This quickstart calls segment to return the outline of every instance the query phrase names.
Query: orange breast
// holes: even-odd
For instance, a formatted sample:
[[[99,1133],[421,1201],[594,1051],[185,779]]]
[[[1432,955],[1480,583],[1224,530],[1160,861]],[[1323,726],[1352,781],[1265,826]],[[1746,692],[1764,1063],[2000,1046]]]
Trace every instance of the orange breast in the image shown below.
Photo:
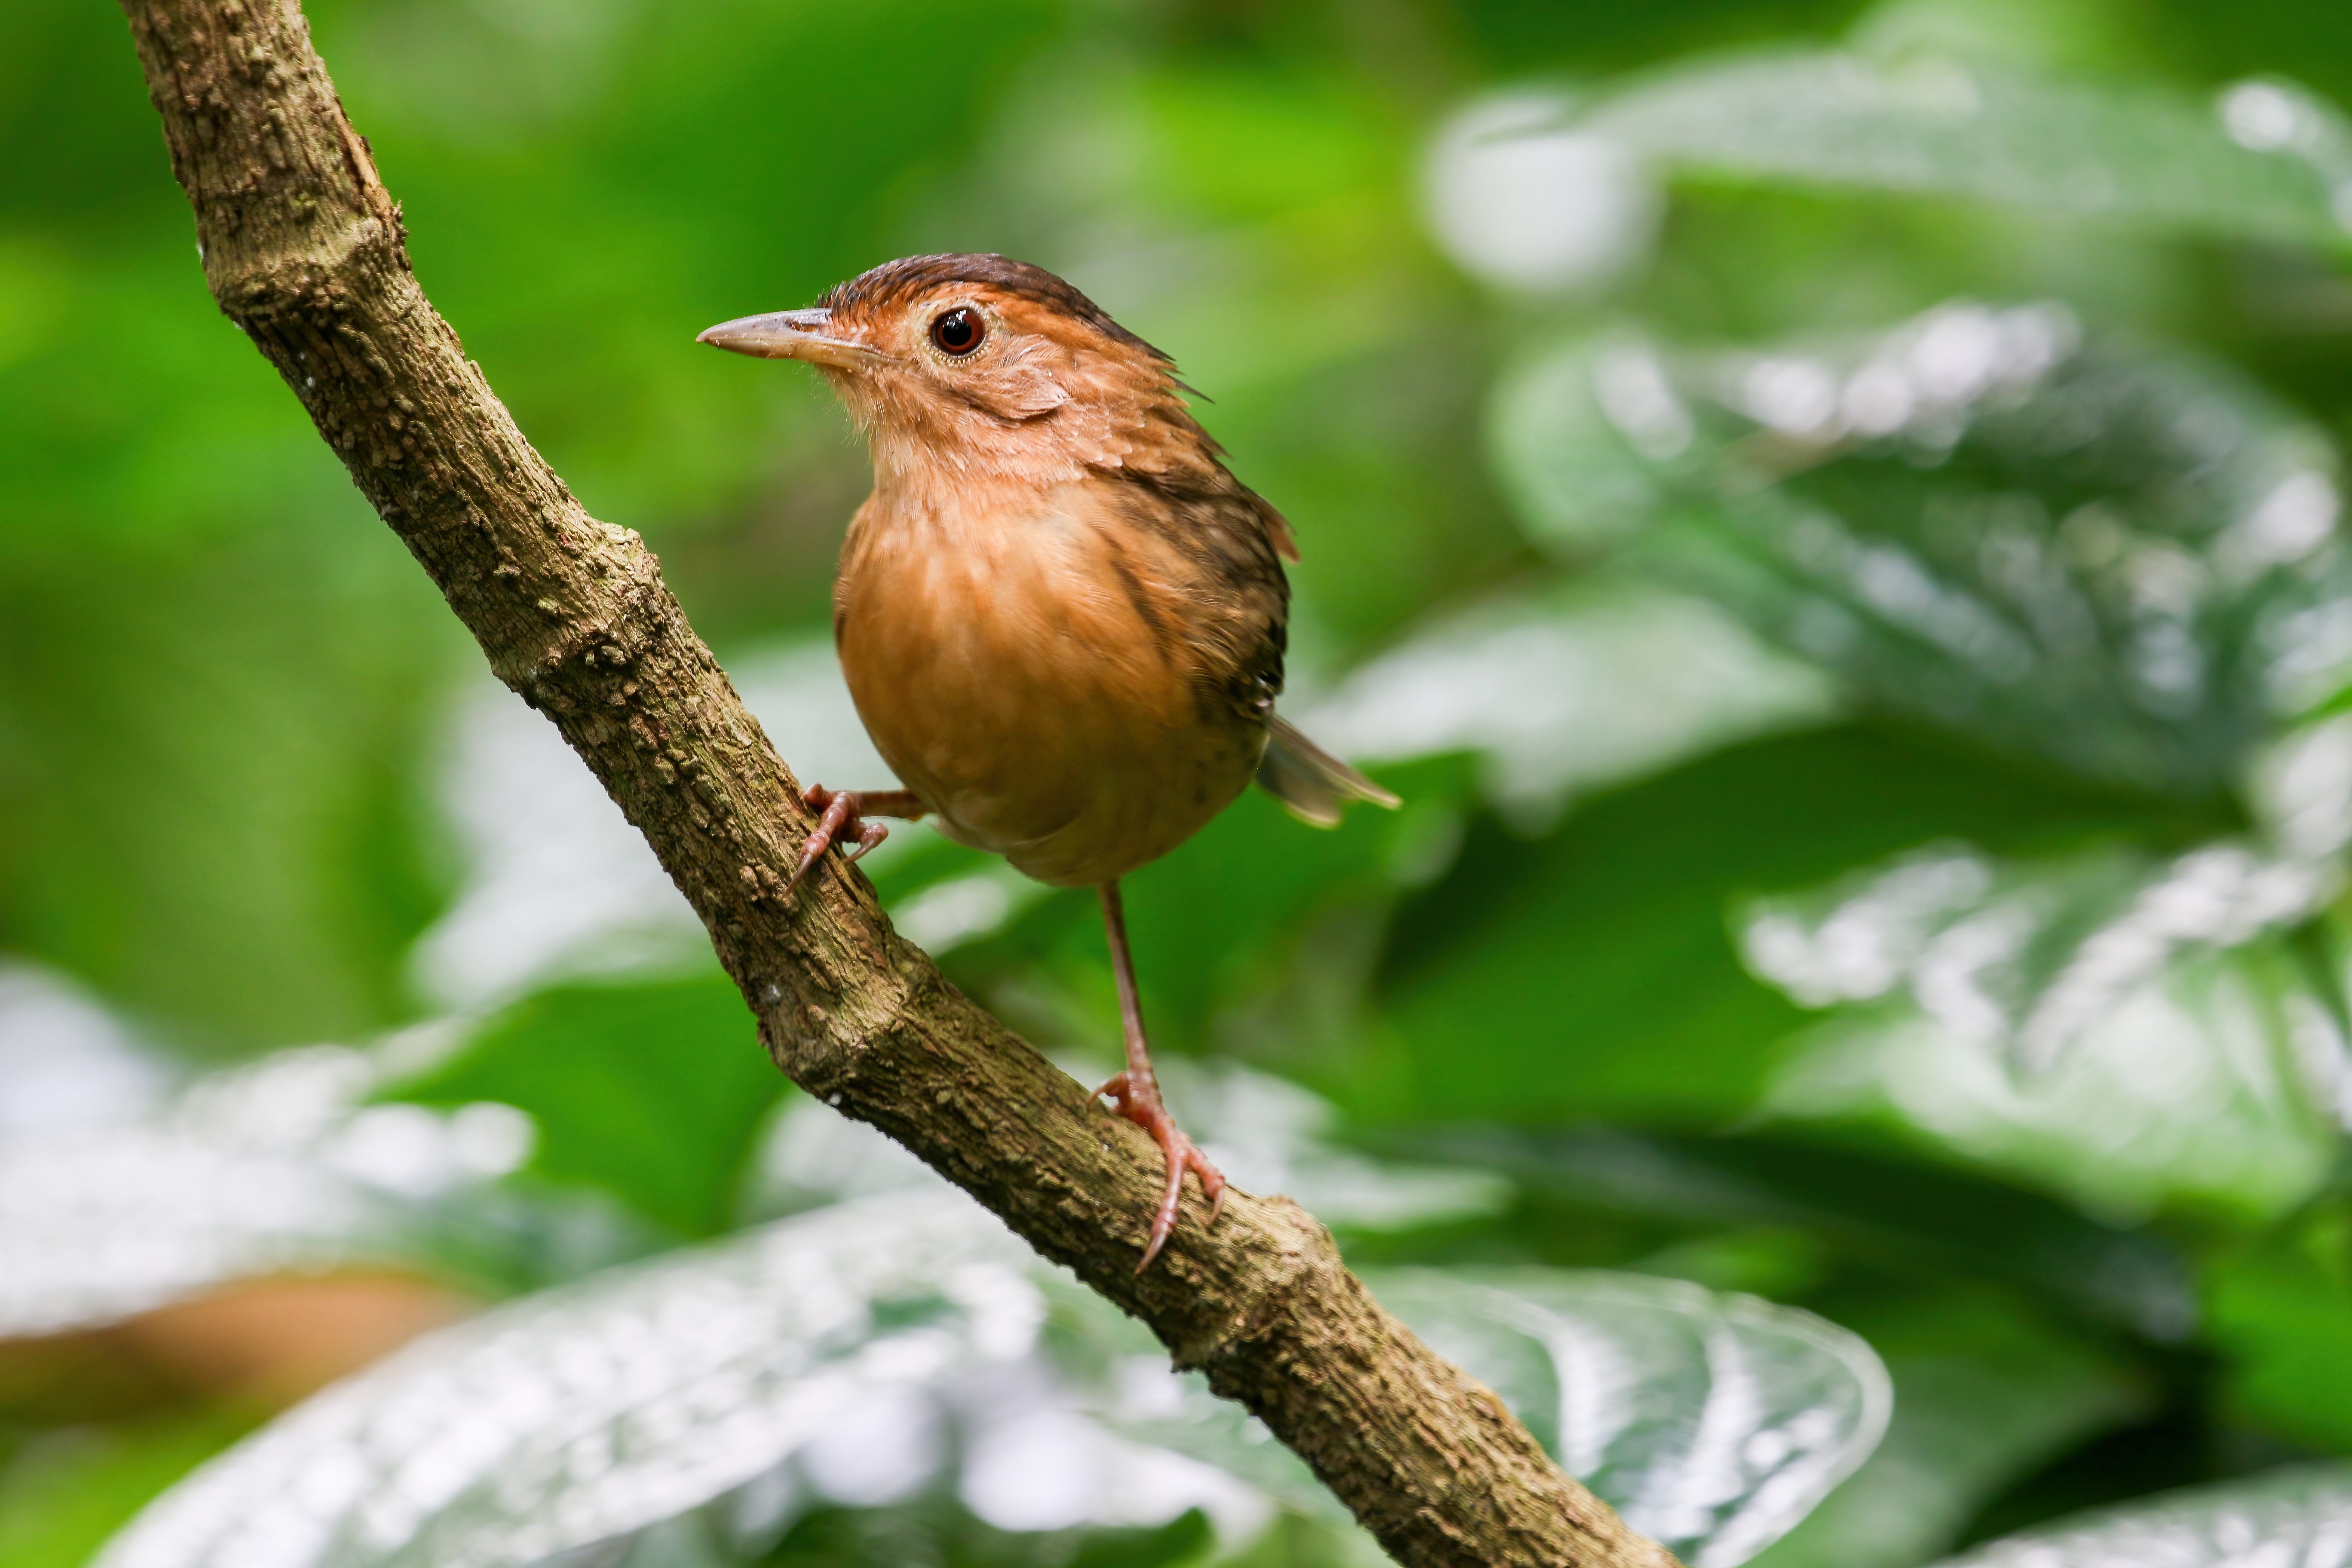
[[[1090,496],[1083,482],[1044,493],[1021,489],[870,500],[852,526],[836,591],[836,634],[850,690],[878,751],[957,839],[1005,855],[1023,872],[1055,885],[1097,885],[1168,852],[1220,811],[1249,783],[1264,732],[1203,690],[1182,596],[1181,563]]]

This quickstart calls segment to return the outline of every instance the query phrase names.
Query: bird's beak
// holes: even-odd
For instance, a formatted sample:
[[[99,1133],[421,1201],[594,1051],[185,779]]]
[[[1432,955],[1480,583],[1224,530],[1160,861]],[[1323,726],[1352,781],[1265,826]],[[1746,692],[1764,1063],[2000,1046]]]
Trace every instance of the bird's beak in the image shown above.
[[[869,346],[830,334],[830,312],[824,309],[807,309],[751,316],[722,322],[699,333],[697,342],[754,357],[793,358],[841,369],[854,369],[885,357]]]

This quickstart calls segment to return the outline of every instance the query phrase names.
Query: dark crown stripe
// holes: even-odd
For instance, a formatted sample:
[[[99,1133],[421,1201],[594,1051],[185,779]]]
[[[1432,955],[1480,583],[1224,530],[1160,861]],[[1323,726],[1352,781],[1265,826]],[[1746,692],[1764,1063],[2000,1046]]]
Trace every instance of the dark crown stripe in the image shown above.
[[[1118,342],[1141,350],[1165,363],[1172,363],[1171,357],[1124,328],[1066,280],[1041,268],[995,254],[940,254],[908,258],[887,262],[829,289],[818,303],[824,308],[851,313],[874,310],[892,301],[943,284],[964,283],[984,286],[1037,302],[1066,316],[1082,321]]]

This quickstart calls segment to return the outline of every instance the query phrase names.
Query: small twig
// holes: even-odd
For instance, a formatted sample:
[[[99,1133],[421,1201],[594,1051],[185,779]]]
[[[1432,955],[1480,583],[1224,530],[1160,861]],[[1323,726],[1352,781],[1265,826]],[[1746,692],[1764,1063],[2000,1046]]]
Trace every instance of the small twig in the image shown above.
[[[501,679],[553,721],[645,836],[704,921],[776,1062],[805,1090],[892,1135],[994,1212],[1039,1250],[1150,1326],[1181,1363],[1265,1419],[1403,1563],[1664,1568],[1674,1561],[1558,1470],[1500,1402],[1390,1318],[1345,1268],[1327,1231],[1287,1199],[1234,1196],[1213,1231],[1195,1197],[1162,1260],[1139,1278],[1133,1269],[1158,1186],[1159,1151],[947,983],[925,955],[896,936],[861,876],[834,865],[787,898],[783,883],[811,822],[792,776],[678,607],[636,533],[591,519],[528,443],[413,278],[398,213],[343,111],[293,0],[123,0],[177,174],[194,205],[208,282],[221,307],[280,372],[368,499],[428,571]]]

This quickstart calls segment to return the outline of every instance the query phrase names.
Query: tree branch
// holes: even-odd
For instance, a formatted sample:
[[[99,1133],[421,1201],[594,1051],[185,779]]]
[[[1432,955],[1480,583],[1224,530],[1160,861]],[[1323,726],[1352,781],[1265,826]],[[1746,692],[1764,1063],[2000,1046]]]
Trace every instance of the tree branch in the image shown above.
[[[862,877],[835,859],[790,900],[782,878],[811,824],[788,771],[678,607],[636,533],[591,519],[524,438],[413,278],[399,215],[342,109],[294,0],[123,0],[178,178],[191,197],[211,292],[287,381],[369,500],[422,563],[506,683],[552,720],[643,834],[704,921],[776,1062],[804,1089],[898,1139],[1053,1259],[1150,1326],[1181,1363],[1265,1419],[1402,1563],[1667,1568],[1675,1560],[1557,1469],[1499,1401],[1389,1317],[1343,1267],[1328,1233],[1290,1201],[1234,1194],[1213,1232],[1195,1196],[1163,1260],[1139,1278],[1133,1271],[1160,1176],[1157,1148],[947,983],[925,955],[896,936]]]

